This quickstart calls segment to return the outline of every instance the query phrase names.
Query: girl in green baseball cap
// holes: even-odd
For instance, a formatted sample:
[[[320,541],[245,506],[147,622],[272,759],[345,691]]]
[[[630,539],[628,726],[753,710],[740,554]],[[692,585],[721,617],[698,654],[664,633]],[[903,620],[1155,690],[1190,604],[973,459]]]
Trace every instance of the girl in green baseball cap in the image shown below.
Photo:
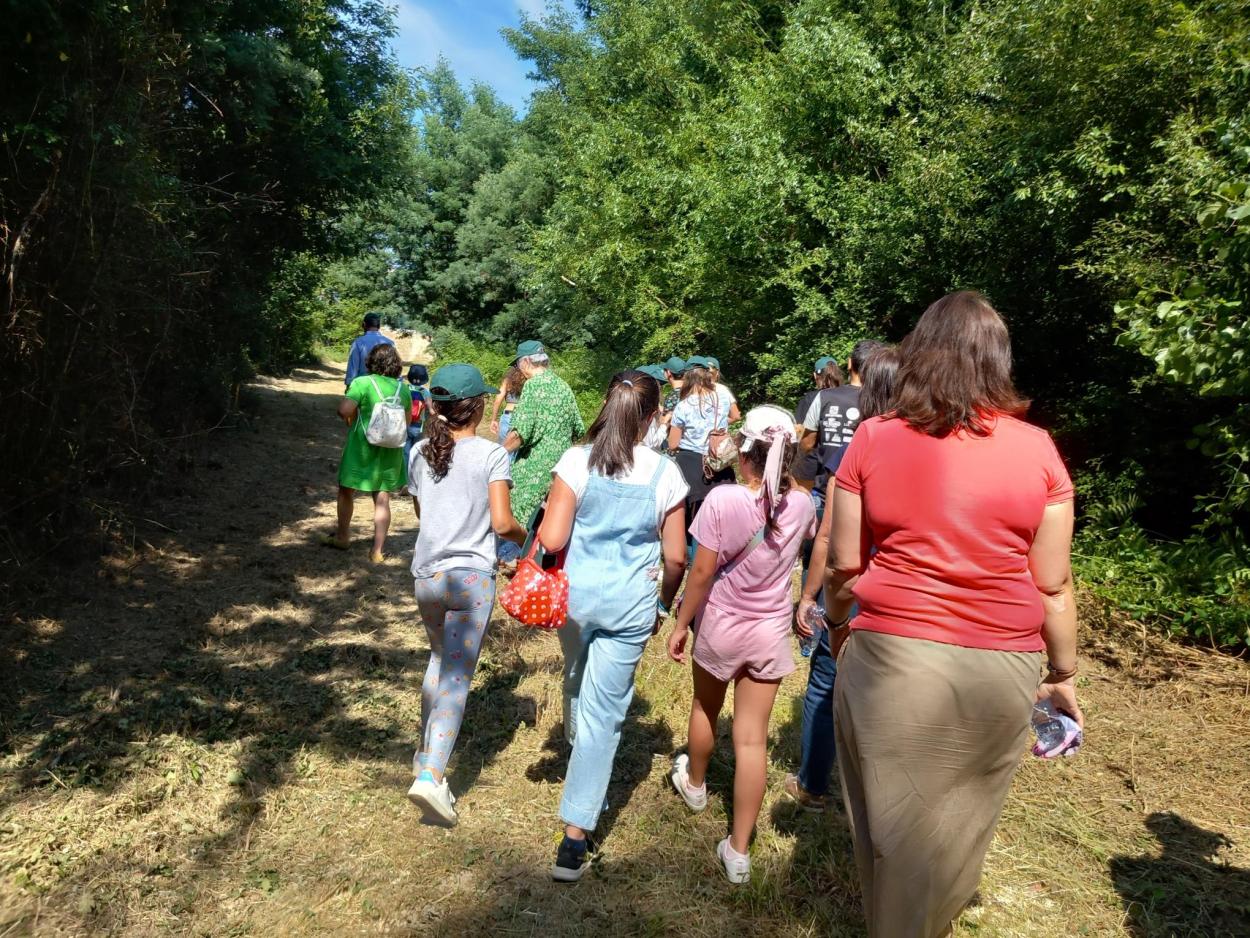
[[[495,598],[495,570],[499,538],[521,544],[526,534],[513,515],[510,499],[511,479],[509,455],[501,445],[476,434],[484,412],[485,396],[494,393],[475,366],[455,362],[439,368],[430,379],[431,412],[424,439],[413,448],[408,471],[409,487],[421,523],[411,566],[416,598],[431,650],[422,688],[422,740],[413,760],[415,779],[407,795],[431,822],[451,827],[458,819],[444,774],[463,719],[467,698]]]

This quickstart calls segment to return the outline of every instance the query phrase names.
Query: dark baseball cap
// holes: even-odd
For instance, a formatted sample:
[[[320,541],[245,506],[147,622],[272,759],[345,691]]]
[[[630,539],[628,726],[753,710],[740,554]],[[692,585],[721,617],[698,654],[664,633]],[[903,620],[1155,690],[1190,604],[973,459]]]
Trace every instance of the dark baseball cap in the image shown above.
[[[451,363],[437,369],[430,380],[430,398],[439,401],[449,401],[462,400],[497,393],[498,389],[485,384],[481,372],[473,365],[461,363]]]
[[[687,362],[681,358],[676,356],[671,356],[662,366],[665,370],[675,375],[680,375],[686,370]]]
[[[521,359],[540,354],[545,354],[546,350],[542,342],[535,340],[527,340],[519,343],[516,350],[516,355],[513,361],[513,365]]]
[[[814,373],[820,373],[828,365],[835,362],[835,359],[829,356],[822,356],[816,360],[813,370]]]
[[[639,365],[634,369],[651,377],[662,384],[666,381],[666,376],[664,372],[664,366],[659,364]]]

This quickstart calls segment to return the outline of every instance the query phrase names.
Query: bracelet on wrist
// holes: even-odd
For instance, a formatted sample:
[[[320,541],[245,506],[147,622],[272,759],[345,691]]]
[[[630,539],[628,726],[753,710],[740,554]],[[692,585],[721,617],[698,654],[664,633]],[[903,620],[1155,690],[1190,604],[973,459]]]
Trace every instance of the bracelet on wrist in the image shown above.
[[[842,628],[848,625],[851,617],[849,614],[840,621],[835,623],[831,620],[826,611],[825,618],[825,624],[827,629],[831,631]]]
[[[671,609],[663,603],[663,601],[657,598],[657,609],[660,614],[666,618],[671,614]]]
[[[1047,664],[1048,673],[1046,677],[1045,683],[1061,683],[1073,679],[1076,675],[1078,670],[1075,664],[1069,669],[1060,668],[1048,661]]]

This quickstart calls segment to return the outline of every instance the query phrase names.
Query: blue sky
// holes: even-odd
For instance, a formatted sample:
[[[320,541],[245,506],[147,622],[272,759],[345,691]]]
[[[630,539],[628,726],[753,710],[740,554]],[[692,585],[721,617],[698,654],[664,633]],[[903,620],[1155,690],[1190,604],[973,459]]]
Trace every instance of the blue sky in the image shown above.
[[[396,0],[398,36],[394,39],[394,49],[401,65],[411,68],[434,66],[440,54],[447,58],[461,82],[467,86],[474,79],[491,85],[507,103],[522,112],[534,84],[526,79],[527,65],[516,58],[499,33],[502,27],[519,25],[522,10],[534,19],[542,14],[546,0]]]

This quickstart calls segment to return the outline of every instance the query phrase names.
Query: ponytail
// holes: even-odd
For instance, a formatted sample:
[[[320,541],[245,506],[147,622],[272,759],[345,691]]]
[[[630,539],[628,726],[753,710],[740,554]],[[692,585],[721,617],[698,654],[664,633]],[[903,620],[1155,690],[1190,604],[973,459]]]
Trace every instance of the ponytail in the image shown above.
[[[589,469],[611,479],[632,469],[634,461],[634,447],[641,438],[648,422],[652,419],[659,407],[659,384],[641,371],[626,370],[614,376],[609,386],[606,400],[587,434],[591,446]]]
[[[484,399],[480,397],[447,401],[431,400],[431,418],[425,422],[425,445],[421,451],[435,482],[440,481],[447,475],[453,462],[455,443],[451,431],[465,428],[480,422],[484,407]],[[443,391],[435,387],[432,391]]]

